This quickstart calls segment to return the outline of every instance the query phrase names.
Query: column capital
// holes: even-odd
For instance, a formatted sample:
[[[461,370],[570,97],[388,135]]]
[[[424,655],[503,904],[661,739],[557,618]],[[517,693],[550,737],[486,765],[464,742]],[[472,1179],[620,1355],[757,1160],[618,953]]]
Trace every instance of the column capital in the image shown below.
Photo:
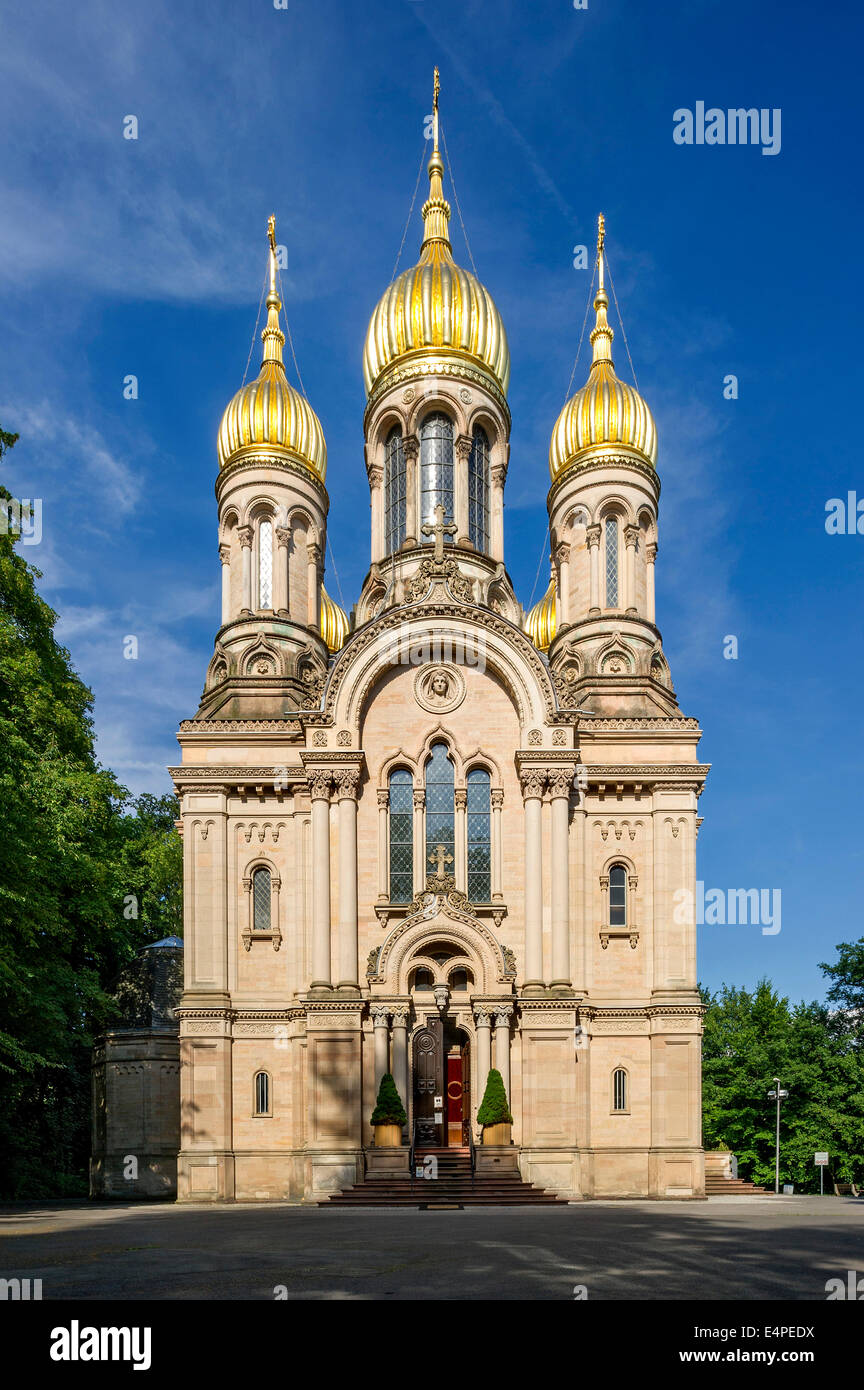
[[[492,810],[499,810],[503,807],[504,797],[504,792],[502,788],[491,788],[491,804]]]
[[[253,529],[250,525],[245,525],[237,528],[237,534],[241,547],[251,549],[253,542]]]
[[[410,1006],[404,1004],[392,1006],[390,1010],[392,1017],[393,1028],[407,1027],[408,1019],[410,1011]]]
[[[648,562],[653,564],[655,562],[658,550],[658,544],[655,542],[648,542],[646,546],[646,553]]]
[[[484,1005],[479,1006],[475,1006],[473,1011],[476,1027],[491,1027],[493,1010],[490,1006]]]
[[[537,767],[528,767],[520,770],[519,775],[520,784],[524,800],[535,799],[541,799],[546,784],[547,776],[546,769]]]
[[[495,1005],[494,1007],[496,1028],[509,1028],[510,1020],[513,1015],[513,1004],[506,1004],[504,1005]]]
[[[277,525],[275,529],[275,534],[278,546],[286,548],[289,546],[291,539],[291,531],[289,527],[282,525]]]
[[[231,548],[229,544],[225,543],[221,543],[218,547],[219,558],[223,566],[230,564]]]
[[[547,777],[551,799],[562,798],[569,798],[574,781],[574,772],[572,767],[566,768],[551,768],[547,770]]]
[[[375,1028],[383,1027],[385,1028],[389,1027],[390,1011],[390,1007],[382,1005],[371,1005],[370,1012]]]
[[[403,451],[407,462],[412,463],[416,462],[420,449],[420,443],[418,437],[414,434],[406,434],[403,439]]]
[[[460,810],[466,809],[467,805],[467,788],[456,788],[454,792],[454,801],[455,809]]]
[[[306,767],[311,799],[329,801],[333,775],[332,771],[328,768]]]
[[[599,523],[594,523],[586,527],[586,539],[589,549],[599,547],[601,532],[601,527]]]
[[[502,488],[506,480],[507,470],[507,464],[503,462],[499,462],[491,465],[490,474],[492,484],[496,487]]]
[[[307,559],[310,563],[313,562],[320,567],[323,554],[322,546],[316,541],[307,541]]]
[[[461,463],[466,463],[470,455],[472,447],[472,439],[470,435],[461,434],[456,437],[454,447],[454,451],[457,458]]]
[[[640,536],[640,527],[631,524],[624,527],[624,533],[625,545],[628,547],[635,547]]]
[[[568,562],[570,557],[570,544],[562,541],[558,543],[555,549],[555,557],[558,564],[564,564]]]
[[[337,800],[341,801],[347,799],[356,800],[358,787],[360,779],[360,769],[356,767],[341,767],[334,770],[333,775],[336,791]]]
[[[368,468],[367,472],[370,485],[373,489],[380,488],[383,481],[384,471],[380,465],[376,464],[372,464]]]
[[[378,788],[376,794],[379,811],[389,809],[389,803],[390,799],[389,788]]]
[[[413,802],[415,810],[420,810],[425,808],[426,800],[426,795],[425,788],[415,788],[413,791]]]

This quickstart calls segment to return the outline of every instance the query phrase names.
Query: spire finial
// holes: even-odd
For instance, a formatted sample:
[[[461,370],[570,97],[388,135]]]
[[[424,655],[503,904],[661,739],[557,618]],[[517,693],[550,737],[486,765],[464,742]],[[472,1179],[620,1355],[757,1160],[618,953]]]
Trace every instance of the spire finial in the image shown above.
[[[262,340],[264,344],[263,364],[275,363],[283,368],[282,349],[285,339],[279,325],[279,312],[282,307],[276,284],[277,256],[277,249],[275,227],[275,214],[268,218],[267,231],[269,246],[269,291],[267,299],[268,318],[266,326],[262,333]]]
[[[605,232],[605,216],[600,212],[598,219],[597,252],[598,274],[598,288],[594,303],[596,318],[595,326],[591,333],[590,338],[593,348],[592,370],[599,363],[604,362],[612,366],[611,345],[614,333],[607,320],[608,297],[605,290],[604,262]]]
[[[443,164],[439,150],[439,110],[440,76],[437,65],[434,70],[433,89],[433,151],[428,164],[430,183],[429,197],[422,210],[424,222],[424,238],[420,252],[426,252],[436,245],[445,248],[445,254],[451,255],[448,227],[451,208],[443,196]]]

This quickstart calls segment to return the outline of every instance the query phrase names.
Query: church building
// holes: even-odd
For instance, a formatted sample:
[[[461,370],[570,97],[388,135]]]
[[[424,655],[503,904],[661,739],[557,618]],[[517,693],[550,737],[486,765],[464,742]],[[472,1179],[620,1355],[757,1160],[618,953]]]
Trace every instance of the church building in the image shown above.
[[[369,569],[349,616],[323,585],[328,513],[326,442],[316,411],[285,377],[275,225],[269,225],[269,288],[261,370],[228,404],[219,429],[216,492],[223,610],[198,712],[180,725],[181,764],[170,769],[180,802],[184,857],[184,986],[180,1007],[180,1201],[319,1201],[363,1181],[375,1166],[371,1117],[381,1076],[391,1072],[407,1113],[399,1165],[432,1150],[472,1150],[481,1140],[476,1116],[490,1068],[500,1071],[513,1119],[510,1151],[523,1179],[563,1198],[703,1196],[699,1002],[693,903],[699,795],[708,769],[698,761],[699,723],[680,713],[654,612],[660,482],[654,419],[646,401],[614,369],[602,217],[598,239],[591,370],[553,425],[549,455],[550,584],[538,605],[524,613],[508,575],[503,500],[510,462],[509,349],[504,325],[489,290],[453,259],[439,145],[437,85],[420,258],[385,289],[370,319],[363,357],[365,463],[370,495]]]

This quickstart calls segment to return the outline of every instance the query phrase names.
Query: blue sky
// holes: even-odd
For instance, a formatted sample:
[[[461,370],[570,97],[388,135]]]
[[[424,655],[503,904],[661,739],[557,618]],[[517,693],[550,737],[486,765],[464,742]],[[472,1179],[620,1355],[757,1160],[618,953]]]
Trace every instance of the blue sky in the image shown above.
[[[195,712],[218,618],[214,440],[222,409],[243,378],[264,271],[266,218],[272,210],[290,261],[282,282],[304,384],[329,441],[330,540],[346,605],[354,602],[368,562],[368,493],[362,457],[362,343],[369,315],[391,276],[418,171],[434,63],[442,70],[442,121],[473,256],[506,321],[512,353],[512,448],[505,523],[509,570],[527,606],[544,543],[548,436],[567,393],[591,273],[573,269],[573,246],[592,242],[597,211],[606,213],[608,253],[640,388],[658,419],[662,487],[657,612],[682,709],[703,722],[702,758],[714,765],[701,805],[699,876],[708,887],[781,890],[782,931],[768,936],[752,925],[700,928],[700,977],[751,985],[764,972],[793,997],[821,994],[819,962],[862,931],[861,579],[864,536],[825,534],[826,500],[864,489],[860,431],[860,13],[857,5],[693,0],[659,5],[620,0],[460,3],[426,0],[206,3],[6,3],[0,16],[0,117],[4,134],[0,211],[0,424],[21,433],[4,480],[18,495],[43,499],[43,542],[28,549],[80,673],[94,691],[100,757],[134,790],[167,791],[178,720]],[[782,110],[781,153],[764,157],[758,147],[676,145],[672,112],[697,105]],[[422,185],[400,265],[417,258]],[[452,228],[456,258],[468,262],[454,204]],[[739,399],[723,400],[724,376],[739,377]],[[139,377],[139,400],[122,399],[126,375]],[[139,118],[139,140],[121,138],[126,115]],[[123,638],[138,636],[138,661],[123,659]],[[725,636],[738,637],[738,660],[723,659]],[[628,374],[620,333],[615,362]]]

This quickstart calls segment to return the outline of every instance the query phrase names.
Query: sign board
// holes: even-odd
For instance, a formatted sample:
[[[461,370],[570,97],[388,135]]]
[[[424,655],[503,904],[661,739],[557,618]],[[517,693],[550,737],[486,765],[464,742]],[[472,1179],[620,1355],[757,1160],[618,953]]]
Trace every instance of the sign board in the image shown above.
[[[793,1195],[794,1189],[793,1184],[784,1184],[783,1189],[783,1195]]]
[[[814,1161],[817,1166],[827,1165],[829,1161],[829,1154],[826,1152],[817,1152],[815,1155]]]
[[[439,1125],[443,1123],[443,1118],[441,1112],[434,1114],[434,1124]]]
[[[434,1095],[434,1109],[443,1109],[443,1095]]]

